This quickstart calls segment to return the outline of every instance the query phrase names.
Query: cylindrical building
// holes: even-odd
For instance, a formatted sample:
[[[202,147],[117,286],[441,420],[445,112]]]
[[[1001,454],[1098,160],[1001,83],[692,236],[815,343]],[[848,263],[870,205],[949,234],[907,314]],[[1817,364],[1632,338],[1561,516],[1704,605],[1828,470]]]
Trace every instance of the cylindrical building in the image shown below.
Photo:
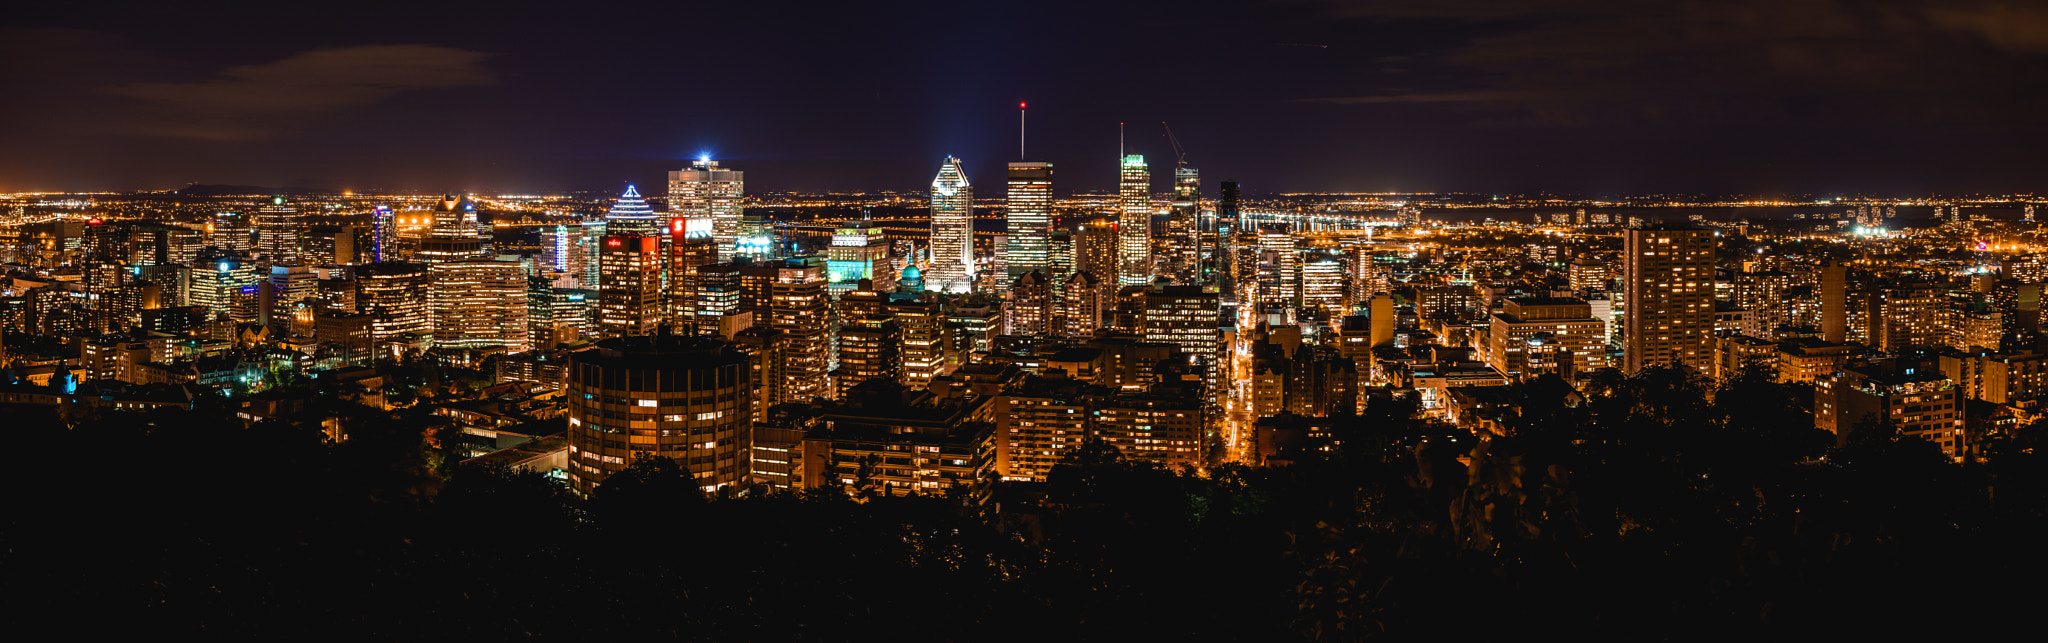
[[[709,338],[659,335],[613,338],[599,342],[597,348],[573,353],[567,379],[571,487],[586,495],[611,474],[623,469],[641,453],[670,458],[685,466],[705,489],[744,482],[748,475],[752,422],[750,410],[752,391],[749,358],[723,341]]]

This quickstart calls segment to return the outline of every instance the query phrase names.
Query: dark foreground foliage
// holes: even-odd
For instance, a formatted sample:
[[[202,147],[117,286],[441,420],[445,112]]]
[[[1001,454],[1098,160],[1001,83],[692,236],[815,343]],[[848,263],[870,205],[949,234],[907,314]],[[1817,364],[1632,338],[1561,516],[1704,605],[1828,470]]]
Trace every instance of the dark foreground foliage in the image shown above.
[[[841,492],[702,499],[675,468],[643,465],[585,502],[538,476],[453,467],[420,436],[434,430],[431,417],[383,416],[344,445],[326,446],[315,429],[272,422],[241,429],[224,409],[89,417],[11,408],[7,424],[21,474],[8,489],[3,571],[14,623],[58,622],[75,634],[111,630],[263,637],[636,636],[713,640],[1325,639],[1447,639],[1558,634],[1589,640],[1675,640],[1989,633],[2022,624],[2041,595],[2045,424],[1986,441],[1983,464],[1951,465],[1931,445],[1870,424],[1844,447],[1812,429],[1803,391],[1751,376],[1718,390],[1674,370],[1596,383],[1583,398],[1556,380],[1521,386],[1523,413],[1502,419],[1509,436],[1482,441],[1417,419],[1394,403],[1343,424],[1321,457],[1263,471],[1226,466],[1202,476],[1130,465],[1112,451],[1092,449],[1061,467],[1044,487],[998,489],[998,502],[975,508],[955,497],[849,499]]]

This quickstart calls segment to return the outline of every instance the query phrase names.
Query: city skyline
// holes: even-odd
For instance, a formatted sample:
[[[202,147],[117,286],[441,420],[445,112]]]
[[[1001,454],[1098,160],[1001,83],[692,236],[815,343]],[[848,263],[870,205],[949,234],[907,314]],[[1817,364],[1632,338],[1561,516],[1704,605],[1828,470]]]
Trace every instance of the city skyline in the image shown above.
[[[1590,639],[1836,639],[1873,632],[2025,631],[2032,595],[1991,590],[2038,576],[2048,505],[2048,257],[2046,128],[2048,7],[2014,0],[1200,0],[1118,3],[754,3],[452,7],[371,1],[344,5],[31,5],[0,20],[0,393],[16,457],[0,556],[21,614],[104,613],[79,631],[131,627],[163,634],[855,640],[912,630],[935,640],[1330,640],[1524,637],[1561,628]]]

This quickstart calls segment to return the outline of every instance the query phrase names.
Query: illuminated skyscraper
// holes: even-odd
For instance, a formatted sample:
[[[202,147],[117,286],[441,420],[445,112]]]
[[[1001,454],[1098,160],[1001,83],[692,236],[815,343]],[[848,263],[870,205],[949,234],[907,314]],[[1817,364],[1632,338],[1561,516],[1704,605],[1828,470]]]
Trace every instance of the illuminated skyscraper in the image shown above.
[[[828,267],[827,278],[835,292],[851,291],[862,278],[872,280],[872,290],[880,292],[894,291],[898,272],[889,256],[891,244],[884,231],[870,222],[864,221],[857,223],[849,223],[837,229],[827,250]]]
[[[600,270],[598,328],[601,337],[642,336],[654,334],[662,320],[660,237],[631,234],[615,234],[604,237],[600,254]]]
[[[1007,250],[1006,254],[1007,280],[1013,284],[1017,278],[1035,271],[1051,274],[1050,241],[1052,235],[1051,192],[1052,164],[1040,162],[1013,162],[1008,164],[1007,197]]]
[[[769,405],[806,401],[828,394],[826,386],[829,369],[829,304],[825,290],[824,267],[790,262],[768,262],[740,268],[741,289],[740,310],[752,313],[755,327],[768,327],[781,332],[779,367],[781,378],[767,384]]]
[[[357,267],[356,309],[371,316],[371,340],[380,343],[414,333],[424,334],[432,330],[427,301],[428,278],[427,267],[423,264],[389,261]]]
[[[196,259],[188,281],[186,299],[187,305],[207,308],[210,317],[233,316],[238,302],[246,298],[253,302],[256,285],[263,278],[257,272],[253,263],[244,260],[238,252],[220,248],[209,248]]]
[[[372,262],[397,261],[396,250],[397,234],[394,210],[387,206],[376,206],[372,213],[371,238]]]
[[[239,253],[247,253],[254,250],[251,224],[249,218],[239,213],[231,212],[218,212],[211,218],[207,241],[207,245],[226,251],[233,251]]]
[[[431,210],[432,226],[427,237],[420,241],[415,257],[418,261],[432,263],[469,260],[484,257],[489,253],[479,225],[474,203],[465,197],[446,195]]]
[[[585,262],[585,248],[581,226],[556,225],[552,227],[541,229],[539,269],[544,273],[565,273],[577,279],[580,283],[584,275],[583,266]]]
[[[707,338],[661,336],[603,340],[593,349],[572,354],[567,376],[567,417],[571,459],[568,465],[570,487],[587,495],[612,474],[625,469],[637,456],[674,458],[706,489],[743,482],[749,469],[753,414],[751,359],[726,342]]]
[[[1236,292],[1240,274],[1237,260],[1236,243],[1241,226],[1239,210],[1239,186],[1237,181],[1222,181],[1219,186],[1219,199],[1217,203],[1215,226],[1215,245],[1210,251],[1209,261],[1213,263],[1214,279],[1224,304],[1234,304],[1239,300]]]
[[[1624,372],[1633,374],[1644,368],[1676,361],[1704,370],[1712,364],[1712,348],[1714,280],[1714,233],[1709,229],[1678,225],[1656,225],[1624,231],[1624,290],[1627,307],[1624,336]]]
[[[254,215],[254,224],[257,235],[257,251],[262,260],[271,265],[297,265],[300,260],[300,236],[305,222],[297,207],[281,196],[273,197],[268,204],[258,207]]]
[[[957,293],[970,291],[974,274],[973,241],[972,188],[958,158],[948,156],[932,182],[931,201],[931,265],[923,275],[928,290]]]
[[[1125,155],[1121,163],[1118,229],[1119,237],[1117,282],[1122,285],[1149,285],[1152,274],[1150,237],[1151,219],[1151,203],[1149,171],[1142,155]]]
[[[693,162],[691,168],[669,172],[668,208],[671,216],[711,221],[711,233],[718,245],[719,263],[731,262],[737,248],[744,191],[744,172],[721,168],[717,162],[705,157]]]
[[[635,234],[657,238],[663,231],[664,225],[634,186],[629,184],[625,192],[617,200],[614,206],[605,216],[608,235]]]
[[[1178,166],[1175,170],[1174,195],[1171,214],[1168,223],[1168,241],[1162,246],[1172,251],[1171,260],[1175,282],[1182,284],[1196,284],[1199,277],[1199,253],[1200,229],[1199,224],[1201,183],[1198,169]]]
[[[670,224],[667,304],[669,308],[668,316],[678,327],[676,332],[686,334],[697,332],[700,290],[705,286],[704,268],[716,263],[717,250],[716,241],[711,235],[711,221],[704,219],[693,220],[677,217],[670,219]],[[717,319],[707,320],[714,332],[698,334],[714,334],[718,326]],[[722,315],[725,309],[720,309],[716,315]]]
[[[522,352],[530,347],[528,315],[526,276],[523,267],[516,261],[472,260],[436,263],[429,266],[429,302],[434,328],[434,346],[464,349],[503,347],[508,352]]]

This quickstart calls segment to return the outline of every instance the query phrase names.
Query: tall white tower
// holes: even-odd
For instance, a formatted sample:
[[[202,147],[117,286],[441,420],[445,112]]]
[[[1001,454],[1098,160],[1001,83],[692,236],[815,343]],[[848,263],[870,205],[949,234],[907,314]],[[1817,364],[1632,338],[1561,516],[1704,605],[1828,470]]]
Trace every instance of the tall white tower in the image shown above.
[[[932,183],[931,200],[931,267],[923,276],[927,289],[948,292],[967,292],[971,290],[974,275],[973,240],[972,189],[959,159],[948,156]]]

